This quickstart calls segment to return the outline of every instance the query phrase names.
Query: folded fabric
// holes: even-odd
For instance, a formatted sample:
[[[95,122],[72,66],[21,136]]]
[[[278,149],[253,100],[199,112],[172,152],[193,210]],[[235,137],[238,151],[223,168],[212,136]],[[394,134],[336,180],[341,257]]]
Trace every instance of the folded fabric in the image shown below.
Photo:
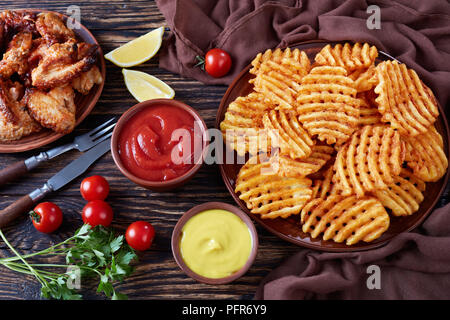
[[[257,291],[255,298],[260,299],[450,299],[450,221],[450,203],[432,213],[417,232],[404,233],[397,236],[385,246],[374,250],[352,253],[331,253],[303,250],[291,257],[264,279]]]
[[[322,39],[330,41],[339,41],[346,40],[368,42],[375,45],[381,50],[395,57],[417,71],[426,84],[432,88],[442,105],[446,105],[449,98],[450,75],[450,4],[445,0],[400,0],[396,1],[380,0],[367,1],[363,0],[282,0],[276,1],[254,0],[157,0],[157,4],[166,19],[171,31],[169,35],[164,41],[160,53],[160,67],[164,68],[187,77],[191,77],[208,84],[229,84],[257,53],[278,46],[286,46],[313,39]],[[233,66],[228,75],[222,78],[213,78],[196,66],[196,55],[204,56],[208,50],[215,47],[222,48],[230,54],[233,60]],[[367,20],[374,12],[366,12],[369,5],[377,5],[380,9],[381,29],[368,29]]]

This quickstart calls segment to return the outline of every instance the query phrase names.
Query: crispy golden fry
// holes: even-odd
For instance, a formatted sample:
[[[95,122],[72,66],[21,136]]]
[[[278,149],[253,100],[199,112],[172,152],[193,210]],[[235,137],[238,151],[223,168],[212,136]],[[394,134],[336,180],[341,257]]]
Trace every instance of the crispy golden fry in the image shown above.
[[[358,92],[362,92],[370,90],[374,88],[378,83],[378,79],[376,73],[376,69],[374,65],[371,65],[369,68],[365,69],[357,69],[350,74],[349,73],[349,78],[350,78],[354,81],[355,87],[356,88]]]
[[[66,42],[72,39],[75,39],[75,35],[73,31],[67,27],[63,21],[62,16],[56,13],[52,12],[48,12],[39,14],[36,23],[36,29],[49,45],[60,42],[61,43]]]
[[[314,67],[309,74],[303,78],[299,92],[297,112],[299,116],[299,120],[312,137],[317,135],[318,139],[329,144],[337,143],[341,144],[348,140],[353,132],[357,129],[358,123],[360,102],[356,97],[356,91],[352,80],[346,76],[346,70],[340,67],[325,67]]]
[[[366,69],[373,65],[378,55],[377,48],[366,43],[362,45],[360,43],[356,43],[353,45],[345,42],[344,47],[341,43],[336,45],[332,48],[330,44],[326,46],[315,56],[315,61],[317,65],[332,66],[337,66],[345,68],[348,72],[358,69]]]
[[[382,115],[379,112],[377,106],[372,99],[373,91],[362,92],[357,94],[357,97],[360,101],[360,105],[359,124],[360,126],[380,124],[382,123],[381,120]]]
[[[412,169],[415,176],[427,182],[433,182],[437,181],[445,175],[448,165],[448,160],[443,148],[443,138],[437,131],[434,126],[431,126],[426,133],[413,137],[402,137],[406,144],[406,155],[405,160],[407,161],[407,165]]]
[[[339,191],[332,182],[332,178],[334,173],[333,168],[331,165],[324,173],[322,179],[317,179],[313,180],[312,191],[313,189],[312,199],[320,198],[325,200],[328,196],[335,195],[339,195]]]
[[[311,180],[303,177],[283,177],[277,174],[270,173],[269,162],[261,159],[261,156],[256,156],[251,158],[241,169],[237,178],[235,192],[240,194],[239,198],[245,201],[248,208],[252,213],[261,215],[262,219],[273,219],[279,217],[286,218],[291,215],[299,214],[304,205],[310,198],[312,193],[311,186]]]
[[[38,66],[32,70],[31,76],[32,80],[32,85],[42,90],[56,87],[71,83],[72,80],[78,77],[83,73],[89,71],[95,63],[97,59],[96,51],[98,47],[94,45],[90,46],[90,50],[85,50],[85,55],[80,57],[77,44],[74,40],[70,40],[65,43],[58,43],[54,44],[48,48]]]
[[[359,197],[363,196],[368,192],[372,192],[376,190],[386,190],[388,185],[394,183],[393,177],[400,174],[401,168],[405,153],[405,149],[403,141],[401,141],[399,133],[391,127],[384,125],[378,125],[372,126],[368,125],[355,132],[347,144],[340,149],[337,155],[334,167],[335,174],[333,180],[345,196],[355,194]]]
[[[88,94],[94,85],[98,85],[102,83],[103,79],[101,74],[100,71],[97,66],[94,65],[89,71],[82,73],[79,77],[74,79],[72,82],[72,87],[76,90],[84,95]]]
[[[403,169],[399,176],[394,176],[394,183],[389,185],[387,190],[376,190],[373,195],[382,203],[384,207],[389,208],[391,213],[395,216],[405,216],[410,215],[417,211],[421,202],[423,201],[424,197],[422,193],[425,191],[426,186],[425,182],[414,176],[412,173],[405,169]]]
[[[382,122],[389,122],[391,126],[399,130],[402,135],[406,135],[415,136],[426,132],[430,126],[434,123],[439,114],[437,102],[432,92],[427,86],[423,84],[414,70],[407,68],[405,64],[400,64],[396,61],[384,61],[376,67],[379,83],[374,90],[378,95],[376,101],[378,104],[379,112],[383,115]]]
[[[17,140],[25,136],[35,132],[38,132],[41,128],[38,123],[34,121],[28,113],[25,106],[19,99],[21,94],[17,93],[22,89],[17,84],[11,85],[0,79],[0,141],[10,141]]]
[[[266,111],[270,109],[273,106],[265,100],[263,95],[259,93],[253,92],[244,97],[239,97],[228,106],[224,119],[220,124],[220,129],[227,144],[229,146],[236,151],[238,155],[242,156],[246,153],[256,154],[264,146],[260,146],[259,140],[265,139],[266,150],[268,145],[266,137],[260,137],[264,128],[262,121],[262,119]]]
[[[8,45],[8,48],[0,62],[0,75],[6,80],[16,72],[21,75],[26,73],[28,70],[27,58],[31,50],[33,42],[32,41],[32,34],[27,32],[23,32],[15,35],[12,40]]]
[[[74,103],[74,92],[71,86],[70,85],[63,87],[58,87],[53,89],[47,93],[43,91],[32,89],[27,92],[26,100],[28,109],[33,118],[37,121],[44,127],[52,129],[56,132],[65,134],[69,133],[74,129],[75,123],[76,107]]]
[[[331,159],[334,152],[333,148],[329,146],[325,146],[315,145],[312,149],[312,153],[306,158],[299,160],[300,159],[295,160],[287,156],[274,156],[270,157],[270,162],[273,168],[278,168],[278,174],[284,177],[303,177],[317,172]]]
[[[257,76],[249,82],[254,83],[255,91],[262,93],[271,101],[282,109],[295,110],[295,103],[302,78],[307,74],[310,68],[310,61],[305,52],[296,49],[292,51],[288,48],[283,50],[279,49],[273,51],[269,49],[263,54],[260,52],[252,62],[253,67],[249,72]]]
[[[307,132],[298,121],[295,113],[278,110],[272,110],[265,114],[264,115],[262,121],[265,128],[270,139],[270,144],[271,148],[280,147],[280,154],[289,156],[293,159],[300,159],[308,157],[311,154],[314,143]]]
[[[352,245],[358,243],[359,241],[370,242],[378,238],[388,229],[390,222],[389,215],[379,201],[372,197],[365,197],[360,199],[355,196],[344,197],[337,195],[329,196],[326,200],[319,198],[313,200],[306,204],[301,213],[302,231],[310,234],[313,239],[323,234],[323,240],[332,240],[338,243],[344,242],[348,245]]]

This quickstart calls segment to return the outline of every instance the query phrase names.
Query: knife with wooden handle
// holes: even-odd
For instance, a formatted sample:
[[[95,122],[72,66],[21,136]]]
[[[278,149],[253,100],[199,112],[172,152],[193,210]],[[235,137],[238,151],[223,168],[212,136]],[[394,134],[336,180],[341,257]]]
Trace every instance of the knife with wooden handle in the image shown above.
[[[107,139],[91,149],[73,161],[47,181],[41,188],[39,188],[24,196],[10,205],[6,208],[0,211],[0,228],[3,227],[20,216],[25,212],[30,209],[38,202],[51,192],[57,191],[82,174],[96,161],[107,152],[110,151],[111,139]]]

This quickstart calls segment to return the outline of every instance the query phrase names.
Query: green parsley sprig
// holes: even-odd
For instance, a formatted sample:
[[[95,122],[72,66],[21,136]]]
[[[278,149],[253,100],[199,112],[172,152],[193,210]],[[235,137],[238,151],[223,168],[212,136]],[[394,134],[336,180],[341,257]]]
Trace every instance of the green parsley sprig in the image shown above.
[[[48,298],[69,300],[82,299],[81,295],[68,287],[68,280],[74,280],[80,275],[82,279],[98,277],[99,281],[97,292],[102,292],[109,298],[115,300],[124,299],[128,297],[116,291],[113,286],[114,282],[121,281],[132,273],[134,269],[130,264],[133,260],[137,260],[137,256],[132,248],[125,243],[123,235],[116,236],[114,230],[99,226],[92,228],[88,225],[83,225],[73,236],[59,243],[41,251],[21,256],[9,242],[0,229],[0,236],[16,257],[0,258],[0,264],[14,271],[34,276],[41,285],[41,294],[44,298]],[[35,264],[29,263],[28,259],[38,256],[49,256],[64,255],[66,264],[45,264],[41,263]],[[64,273],[54,272],[59,268],[64,270]]]

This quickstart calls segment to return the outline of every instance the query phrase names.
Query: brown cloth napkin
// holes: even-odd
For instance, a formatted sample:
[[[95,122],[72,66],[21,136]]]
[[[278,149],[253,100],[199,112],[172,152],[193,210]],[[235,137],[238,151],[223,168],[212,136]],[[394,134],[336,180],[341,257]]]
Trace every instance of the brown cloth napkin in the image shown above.
[[[352,253],[328,253],[309,250],[302,250],[287,260],[279,267],[270,273],[260,285],[255,296],[256,299],[450,299],[450,203],[442,208],[436,209],[416,232],[404,233],[397,236],[385,246],[374,250]],[[372,265],[379,267],[380,283],[379,289],[368,289],[367,282],[374,284],[370,278],[375,273],[367,267]]]
[[[332,41],[350,40],[373,43],[381,50],[395,57],[417,71],[426,84],[430,86],[443,106],[450,105],[450,4],[445,0],[399,0],[395,1],[379,0],[370,1],[358,0],[285,0],[275,1],[253,0],[157,0],[157,4],[166,18],[171,30],[169,37],[165,39],[160,55],[160,66],[174,72],[211,84],[228,84],[251,60],[258,52],[279,46],[285,46],[307,40],[320,39]],[[258,299],[450,299],[450,204],[434,211],[419,229],[399,235],[384,247],[364,252],[352,253],[326,253],[303,249],[269,274],[262,282],[255,296]],[[211,78],[198,68],[194,68],[196,55],[203,55],[212,47],[219,47],[229,52],[233,60],[233,67],[228,76],[218,79]],[[381,29],[369,30],[365,22],[370,15],[366,12],[368,5],[378,5],[381,10]],[[368,289],[366,282],[369,275],[366,268],[371,265],[379,266],[381,274],[381,289]]]
[[[447,0],[400,0],[396,1],[380,0],[369,1],[361,0],[283,0],[276,1],[256,0],[156,0],[158,7],[164,15],[171,31],[168,37],[164,41],[160,53],[159,63],[161,67],[184,76],[193,78],[208,84],[229,84],[257,53],[272,48],[314,39],[322,39],[332,41],[350,40],[357,41],[365,41],[375,45],[381,50],[395,57],[417,71],[421,77],[433,90],[441,103],[445,106],[450,96],[450,6]],[[233,66],[228,75],[222,78],[212,78],[199,68],[193,67],[197,63],[195,56],[200,55],[204,56],[208,50],[215,47],[222,48],[230,54],[233,60]],[[381,10],[381,29],[368,30],[366,21],[371,14],[366,12],[368,5],[378,5]]]

